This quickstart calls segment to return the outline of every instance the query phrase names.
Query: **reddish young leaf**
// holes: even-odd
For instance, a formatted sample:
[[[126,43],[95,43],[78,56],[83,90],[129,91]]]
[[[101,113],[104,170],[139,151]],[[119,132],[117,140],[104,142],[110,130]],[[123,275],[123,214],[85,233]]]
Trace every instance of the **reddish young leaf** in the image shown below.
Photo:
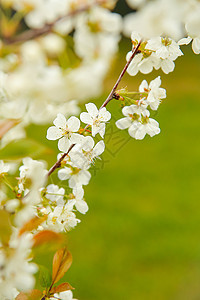
[[[28,300],[28,296],[22,292],[19,294],[18,295],[15,299],[16,300]]]
[[[62,242],[63,239],[61,235],[52,231],[48,230],[44,230],[38,233],[33,237],[34,243],[33,247],[36,247],[41,245],[45,243],[52,242],[58,243]]]
[[[44,294],[40,291],[35,289],[31,291],[28,295],[28,299],[31,300],[40,300],[43,295]]]
[[[69,269],[72,263],[72,256],[70,252],[68,251],[66,247],[65,248],[59,249],[55,254],[53,260],[52,285],[59,281]]]
[[[23,234],[23,233],[28,231],[29,232],[35,229],[47,219],[47,216],[46,216],[39,218],[40,217],[35,217],[31,219],[31,220],[24,224],[24,225],[21,229],[19,233],[19,236]]]
[[[55,293],[63,292],[65,291],[75,289],[68,283],[63,283],[59,285],[60,286],[54,287],[51,289],[51,295],[53,295]]]
[[[40,291],[35,289],[26,294],[22,292],[14,299],[16,300],[40,300],[43,295],[44,294]]]

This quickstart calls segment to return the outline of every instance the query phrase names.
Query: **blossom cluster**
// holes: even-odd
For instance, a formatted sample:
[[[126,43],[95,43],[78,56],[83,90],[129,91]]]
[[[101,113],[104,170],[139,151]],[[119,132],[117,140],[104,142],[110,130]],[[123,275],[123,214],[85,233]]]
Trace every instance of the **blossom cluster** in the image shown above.
[[[118,45],[122,28],[122,19],[120,15],[112,12],[105,6],[101,6],[101,1],[90,1],[64,0],[32,1],[28,0],[20,1],[11,1],[3,0],[2,3],[7,10],[11,9],[16,11],[15,16],[23,19],[27,26],[33,30],[38,30],[47,24],[54,24],[51,31],[45,36],[42,35],[32,41],[28,39],[21,43],[12,46],[12,39],[7,41],[0,37],[0,119],[9,118],[13,118],[21,121],[5,135],[1,142],[3,146],[13,140],[24,138],[26,135],[25,129],[30,123],[39,124],[47,124],[53,120],[61,110],[66,116],[79,114],[78,102],[98,95],[102,92],[103,82],[113,58],[118,50]],[[5,38],[7,33],[5,30]]]
[[[144,79],[141,83],[138,91],[130,91],[126,88],[117,89],[121,76],[107,99],[99,109],[91,100],[85,105],[86,111],[80,113],[79,101],[85,101],[101,94],[105,76],[117,51],[121,30],[132,39],[132,49],[127,55],[127,73],[133,77],[139,72],[146,74],[160,69],[167,74],[174,70],[176,59],[183,55],[180,46],[192,42],[192,49],[196,54],[200,54],[200,24],[199,20],[200,4],[198,0],[156,0],[152,1],[140,0],[126,0],[132,8],[138,7],[136,12],[123,18],[118,14],[111,11],[116,1],[74,0],[50,0],[44,1],[36,0],[1,0],[3,7],[25,23],[29,29],[21,34],[16,23],[14,27],[2,28],[2,36],[0,42],[0,123],[1,149],[12,140],[24,138],[26,134],[25,128],[32,123],[39,125],[53,123],[47,130],[46,138],[51,141],[58,141],[58,151],[57,162],[48,172],[46,162],[26,157],[15,162],[0,160],[0,216],[7,226],[4,234],[0,225],[0,298],[4,300],[13,300],[21,292],[27,292],[34,288],[35,281],[34,276],[38,268],[32,261],[32,248],[36,234],[49,230],[56,233],[65,233],[76,227],[81,221],[82,214],[86,214],[89,208],[84,193],[84,187],[89,184],[91,177],[90,169],[106,150],[105,139],[107,123],[112,122],[111,114],[106,107],[113,98],[122,108],[123,117],[116,121],[116,127],[121,130],[128,129],[129,135],[137,140],[143,140],[147,134],[152,137],[160,133],[159,123],[151,117],[166,97],[166,90],[161,87],[161,76],[157,77],[149,83]],[[54,293],[47,299],[73,300],[73,293],[69,290]],[[29,230],[23,231],[29,223],[34,222],[35,218],[41,221]],[[52,183],[48,178],[55,170],[56,182]]]

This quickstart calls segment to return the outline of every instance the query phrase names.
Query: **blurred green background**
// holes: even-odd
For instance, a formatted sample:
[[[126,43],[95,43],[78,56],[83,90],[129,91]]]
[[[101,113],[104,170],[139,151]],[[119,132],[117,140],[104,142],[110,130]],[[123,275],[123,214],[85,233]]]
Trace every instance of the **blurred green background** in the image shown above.
[[[160,75],[162,80],[162,87],[167,89],[167,99],[163,101],[157,113],[153,117],[160,123],[161,134],[152,138],[146,137],[142,142],[131,139],[126,131],[119,131],[114,124],[114,120],[122,117],[121,110],[116,100],[111,101],[107,109],[112,113],[113,119],[108,126],[106,137],[106,150],[101,161],[97,161],[96,166],[91,170],[93,175],[89,185],[85,189],[85,196],[90,208],[86,215],[76,214],[82,221],[68,236],[69,248],[73,255],[73,263],[65,278],[75,288],[74,297],[81,300],[200,300],[200,294],[200,56],[195,55],[189,47],[183,47],[184,57],[177,59],[175,71],[167,75],[158,70],[148,75],[139,74],[133,78],[126,74],[123,79],[120,87],[127,87],[129,91],[137,90],[142,80],[150,81]],[[23,155],[22,150],[32,149],[32,157],[48,159],[49,167],[56,161],[57,152],[57,142],[45,140],[47,126],[31,126],[27,129],[30,139],[28,144],[15,143],[15,147],[11,146],[14,156]],[[124,39],[120,45],[120,51],[105,82],[105,93],[97,99],[89,99],[100,106],[109,93],[124,65],[126,53],[131,49],[131,42]],[[41,262],[47,265],[51,263],[52,257],[48,256]],[[127,12],[127,7],[118,6],[117,10],[123,13]],[[1,153],[3,159],[8,155],[9,151],[5,149]],[[55,175],[51,177],[50,182],[57,183]],[[50,152],[43,149],[44,141]],[[32,141],[37,141],[42,147]],[[80,108],[85,109],[83,104]],[[121,1],[121,5],[126,2]]]
[[[149,81],[160,75],[162,80],[162,87],[167,88],[167,98],[162,104],[154,117],[160,122],[161,134],[152,138],[147,137],[142,141],[137,141],[129,137],[127,131],[116,130],[113,120],[109,125],[106,137],[107,147],[102,160],[97,162],[96,167],[92,169],[93,178],[85,190],[85,196],[90,208],[86,216],[77,214],[82,221],[77,228],[69,233],[69,248],[73,255],[73,265],[65,277],[75,288],[74,297],[80,300],[148,300],[195,300],[200,299],[200,154],[200,57],[192,53],[190,47],[183,48],[185,56],[178,59],[174,73],[167,75],[158,70],[148,75],[139,74],[134,78],[126,74],[120,87],[128,87],[129,91],[137,90],[143,78]],[[106,92],[99,99],[92,99],[98,106],[104,101],[125,63],[125,56],[131,46],[130,41],[124,40],[120,46],[120,53],[106,81]],[[28,130],[29,136],[43,143],[47,127],[36,128],[32,127]],[[112,100],[108,107],[115,119],[122,117],[121,110],[116,100]],[[49,157],[49,166],[56,161],[57,147],[57,142],[46,141],[46,145],[52,148],[54,152]],[[51,259],[47,259],[46,264],[50,264]],[[55,183],[55,174],[51,180]]]

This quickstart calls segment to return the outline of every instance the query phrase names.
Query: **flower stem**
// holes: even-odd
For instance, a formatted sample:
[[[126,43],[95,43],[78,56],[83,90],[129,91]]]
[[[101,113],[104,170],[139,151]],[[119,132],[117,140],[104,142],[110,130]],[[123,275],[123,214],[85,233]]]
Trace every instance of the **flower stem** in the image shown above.
[[[15,194],[15,190],[14,189],[8,181],[5,176],[1,176],[1,178],[5,185],[8,186]]]

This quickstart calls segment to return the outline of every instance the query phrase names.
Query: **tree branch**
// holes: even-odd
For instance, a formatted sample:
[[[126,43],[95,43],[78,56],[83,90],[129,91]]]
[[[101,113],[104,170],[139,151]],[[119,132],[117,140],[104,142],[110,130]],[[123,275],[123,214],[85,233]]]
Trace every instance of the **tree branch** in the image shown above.
[[[109,102],[115,97],[115,92],[117,88],[125,73],[126,72],[128,67],[135,56],[136,54],[140,52],[139,49],[140,46],[142,41],[140,41],[137,46],[137,47],[132,50],[132,54],[130,58],[123,69],[116,82],[109,95],[105,101],[100,108],[101,110],[104,106],[105,108]],[[72,144],[66,153],[64,153],[61,157],[51,168],[48,173],[48,176],[50,176],[55,170],[61,166],[61,164],[62,160],[66,157],[73,148],[75,145],[76,144]],[[85,126],[84,131],[88,126],[87,124],[86,127]]]
[[[76,9],[70,12],[65,16],[60,17],[55,20],[54,22],[50,23],[44,25],[44,27],[37,29],[33,29],[27,30],[24,32],[20,34],[15,37],[11,38],[2,38],[2,41],[7,45],[9,45],[26,41],[42,36],[42,35],[50,33],[53,29],[54,25],[59,21],[64,20],[68,18],[72,17],[80,13],[88,10],[92,7],[97,5],[101,5],[106,4],[106,2],[109,0],[95,0],[97,1],[91,4],[83,5]]]

